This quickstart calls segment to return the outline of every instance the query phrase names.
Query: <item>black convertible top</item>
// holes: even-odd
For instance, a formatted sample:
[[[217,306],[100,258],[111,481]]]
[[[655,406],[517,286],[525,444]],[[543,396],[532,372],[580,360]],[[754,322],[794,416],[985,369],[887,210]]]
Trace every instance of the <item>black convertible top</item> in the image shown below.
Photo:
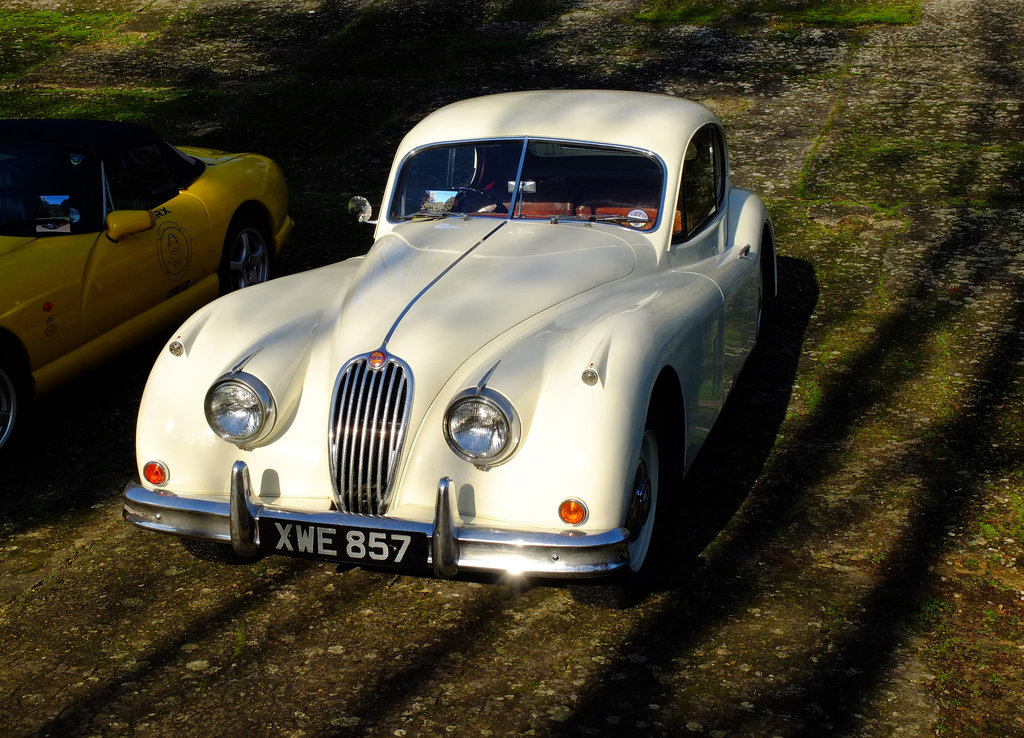
[[[150,128],[134,123],[87,120],[46,119],[0,120],[0,222],[5,228],[3,235],[31,236],[100,231],[103,226],[103,219],[110,208],[147,209],[154,207],[150,200],[159,195],[167,199],[190,186],[205,170],[204,162],[173,147]],[[58,200],[57,195],[63,196],[59,203],[73,209],[75,216],[63,229],[45,230],[49,225],[39,220],[40,201]],[[115,191],[120,191],[119,199],[111,203],[110,198]]]
[[[47,143],[79,146],[96,152],[102,155],[150,144],[166,145],[162,138],[151,129],[140,124],[124,122],[60,119],[16,119],[12,120],[0,120],[0,143]]]

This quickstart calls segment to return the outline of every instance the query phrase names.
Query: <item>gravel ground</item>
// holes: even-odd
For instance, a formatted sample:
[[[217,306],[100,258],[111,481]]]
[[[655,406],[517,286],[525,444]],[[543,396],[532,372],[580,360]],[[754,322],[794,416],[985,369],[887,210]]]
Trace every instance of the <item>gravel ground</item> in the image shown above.
[[[735,180],[766,196],[777,228],[782,297],[718,427],[674,502],[674,551],[657,591],[630,608],[611,607],[596,594],[545,582],[469,579],[451,581],[274,559],[241,568],[194,560],[176,541],[130,528],[120,520],[120,488],[134,473],[134,414],[158,342],[43,399],[35,408],[29,446],[0,472],[0,652],[0,721],[11,735],[582,735],[831,736],[1022,735],[1024,576],[1018,566],[1024,532],[1022,373],[1024,369],[1024,148],[1024,16],[1017,1],[929,0],[916,25],[844,30],[763,22],[707,27],[623,23],[640,2],[565,2],[542,20],[486,10],[500,3],[270,2],[156,0],[142,6],[111,0],[87,5],[126,13],[116,33],[76,45],[5,82],[0,101],[145,91],[146,118],[204,143],[229,145],[236,137],[277,158],[289,174],[298,226],[285,271],[318,265],[365,244],[338,246],[338,228],[321,214],[342,187],[381,187],[395,139],[409,123],[443,102],[480,92],[547,86],[594,86],[663,91],[700,100],[720,114],[729,130]],[[516,39],[523,52],[502,61],[499,74],[453,75],[446,83],[373,71],[432,33],[458,33],[460,19],[484,40]],[[167,90],[187,87],[209,96],[209,113],[162,117]],[[328,153],[313,134],[343,118],[365,134]],[[357,38],[372,20],[390,31],[371,61]],[[324,88],[317,101],[288,107],[313,69]],[[3,10],[61,8],[61,3],[1,0]],[[432,55],[458,54],[432,40]]]

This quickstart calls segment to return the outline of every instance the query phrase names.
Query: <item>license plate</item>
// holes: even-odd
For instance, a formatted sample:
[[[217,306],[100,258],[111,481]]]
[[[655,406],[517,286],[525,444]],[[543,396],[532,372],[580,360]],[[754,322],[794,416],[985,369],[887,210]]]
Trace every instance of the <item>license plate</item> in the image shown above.
[[[260,550],[264,553],[316,559],[323,561],[409,568],[425,568],[427,564],[427,536],[421,533],[401,532],[363,528],[283,521],[271,519],[259,519]]]

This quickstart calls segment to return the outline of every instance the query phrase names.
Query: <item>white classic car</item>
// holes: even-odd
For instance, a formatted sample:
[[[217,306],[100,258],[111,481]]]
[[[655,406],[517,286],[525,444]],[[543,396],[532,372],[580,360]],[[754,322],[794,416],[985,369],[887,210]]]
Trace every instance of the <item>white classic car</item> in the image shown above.
[[[425,118],[401,141],[388,182],[372,248],[363,256],[228,295],[198,311],[174,335],[155,364],[141,403],[137,436],[140,481],[124,491],[124,518],[141,528],[178,535],[240,557],[279,554],[327,561],[426,570],[447,578],[465,570],[559,577],[638,576],[649,562],[660,496],[669,495],[701,447],[757,338],[762,306],[776,291],[774,236],[765,208],[756,195],[730,185],[728,152],[721,122],[702,105],[668,96],[614,91],[541,91],[491,95],[448,105]],[[351,205],[368,221],[369,203],[357,197]]]

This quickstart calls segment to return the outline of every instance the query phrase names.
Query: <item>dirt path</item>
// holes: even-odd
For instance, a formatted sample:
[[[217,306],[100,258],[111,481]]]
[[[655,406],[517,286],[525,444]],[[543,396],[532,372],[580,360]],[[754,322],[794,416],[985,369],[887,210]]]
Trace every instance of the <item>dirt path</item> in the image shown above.
[[[635,608],[615,611],[546,583],[435,580],[269,559],[253,567],[223,567],[194,560],[175,542],[121,524],[119,490],[133,471],[134,415],[154,346],[41,402],[33,424],[38,444],[1,472],[0,493],[9,504],[0,526],[0,721],[12,735],[582,735],[829,736],[1024,735],[1019,706],[1024,698],[1024,576],[1018,567],[1024,533],[1022,358],[1024,354],[1024,17],[1015,1],[926,1],[919,25],[847,31],[771,24],[659,27],[623,21],[641,2],[533,3],[550,11],[539,18],[499,10],[500,3],[221,2],[125,4],[107,3],[126,16],[114,32],[73,46],[48,63],[23,70],[0,91],[0,106],[46,111],[62,99],[84,111],[137,108],[147,121],[225,148],[240,141],[276,156],[289,175],[300,227],[286,269],[301,269],[339,257],[339,227],[326,213],[345,187],[381,187],[396,135],[424,112],[450,99],[503,88],[595,86],[658,90],[702,100],[723,117],[730,135],[735,179],[768,198],[779,239],[782,297],[728,410],[675,505],[678,554],[661,589]],[[2,9],[42,7],[25,0]]]

